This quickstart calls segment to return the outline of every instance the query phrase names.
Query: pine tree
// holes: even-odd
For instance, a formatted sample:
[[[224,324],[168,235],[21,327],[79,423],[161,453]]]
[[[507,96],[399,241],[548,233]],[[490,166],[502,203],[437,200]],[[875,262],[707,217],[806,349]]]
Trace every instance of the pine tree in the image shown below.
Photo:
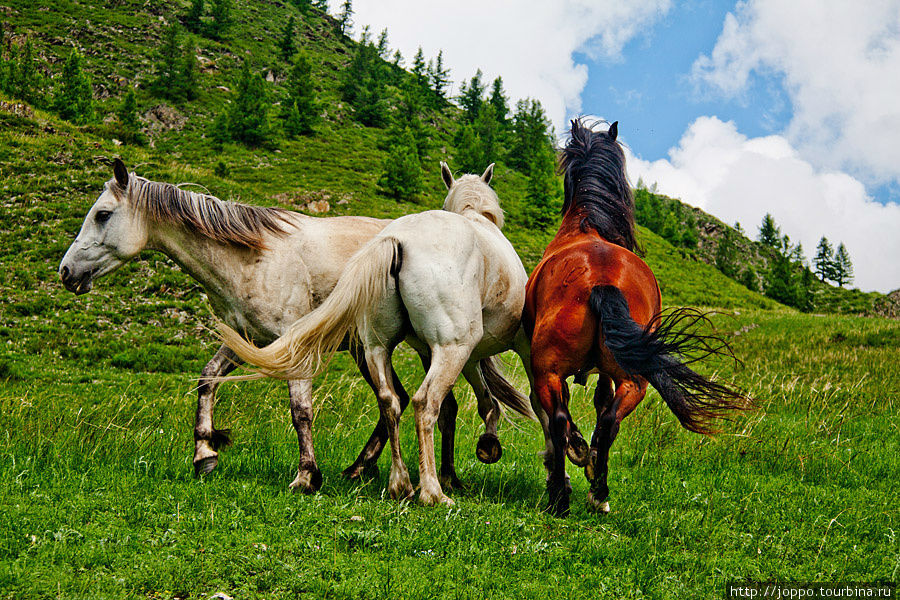
[[[312,0],[312,6],[319,11],[327,15],[328,9],[328,0]]]
[[[134,143],[140,141],[140,125],[138,119],[136,98],[133,89],[129,89],[116,111],[116,113],[119,123],[119,129],[118,134],[125,142]]]
[[[404,127],[394,136],[389,141],[389,153],[384,163],[382,176],[379,180],[379,184],[385,192],[396,198],[403,199],[412,198],[422,190],[422,170],[412,132],[408,127]]]
[[[180,78],[178,65],[181,54],[180,48],[178,26],[174,23],[165,29],[161,45],[158,51],[158,60],[155,66],[155,76],[150,85],[150,91],[155,95],[172,99],[176,96],[172,89],[180,86],[172,86]]]
[[[774,219],[770,213],[767,213],[764,217],[759,230],[759,241],[766,245],[777,249],[779,245],[781,234],[780,229],[776,225]]]
[[[443,51],[439,50],[438,54],[435,59],[433,66],[429,73],[430,86],[436,96],[442,100],[446,98],[446,92],[449,81],[449,68],[444,67],[443,55]]]
[[[202,18],[204,11],[204,0],[192,0],[191,5],[183,20],[184,26],[190,31],[194,33],[201,33],[203,30],[203,25]]]
[[[420,85],[427,81],[427,68],[422,48],[420,45],[414,57],[411,71]]]
[[[81,62],[82,58],[77,49],[73,49],[65,64],[55,93],[53,106],[60,116],[75,123],[82,124],[93,118],[93,101],[91,84],[88,76],[82,69]]]
[[[251,71],[249,60],[245,60],[243,64],[235,98],[228,108],[226,124],[228,134],[231,139],[243,142],[249,145],[260,145],[267,137],[269,133],[267,92],[264,80],[260,74]]]
[[[466,123],[460,126],[455,137],[454,144],[456,151],[455,158],[455,162],[458,168],[467,173],[475,172],[479,167],[484,168],[485,165],[482,154],[481,142],[475,132],[474,125]]]
[[[338,17],[339,30],[342,35],[347,35],[353,25],[352,18],[353,12],[351,0],[344,0],[341,11]]]
[[[287,137],[295,137],[299,135],[307,135],[313,132],[313,128],[318,119],[318,108],[313,87],[311,71],[311,62],[305,52],[301,51],[296,54],[294,64],[288,76],[287,84],[288,96],[284,104],[285,109],[281,116],[285,119],[284,127]]]
[[[738,273],[738,250],[736,244],[736,232],[730,228],[726,227],[724,235],[720,239],[716,249],[715,260],[715,265],[722,273],[731,278],[736,278]]]
[[[295,40],[294,42],[296,25],[294,15],[291,15],[281,33],[281,37],[278,46],[280,56],[284,62],[290,61],[296,51]]]
[[[402,68],[404,60],[401,53],[398,48],[394,53],[392,59],[392,64],[398,67]]]
[[[178,99],[189,100],[197,99],[199,87],[199,67],[196,54],[196,49],[189,39],[185,46],[180,63],[177,80],[173,82],[174,88],[177,92]]]
[[[385,65],[378,56],[376,47],[371,44],[358,44],[353,59],[343,74],[342,93],[344,100],[354,108],[356,119],[365,126],[382,127],[388,123],[388,112],[389,108],[385,86]]]
[[[36,106],[42,106],[46,103],[43,90],[45,86],[45,81],[38,68],[37,59],[35,58],[33,44],[30,36],[28,36],[11,73],[12,93],[17,97]]]
[[[502,77],[498,76],[493,82],[488,102],[494,109],[495,118],[504,130],[508,125],[508,115],[509,111],[508,100],[504,92]]]
[[[387,28],[384,28],[379,35],[376,48],[380,57],[384,60],[388,60],[390,56],[390,51],[388,39],[388,32]]]
[[[482,71],[478,69],[467,85],[465,82],[461,87],[461,94],[459,98],[460,105],[465,112],[466,121],[471,123],[475,121],[482,106],[485,87],[482,81]]]
[[[518,101],[512,127],[512,140],[509,145],[509,154],[506,161],[513,167],[526,173],[532,161],[533,155],[542,144],[553,143],[548,133],[550,127],[550,123],[540,102],[536,100],[527,99]]]
[[[207,24],[207,30],[209,37],[219,40],[224,37],[227,30],[232,25],[232,0],[211,0],[211,12],[210,10],[211,19]]]
[[[816,253],[813,259],[815,274],[819,276],[820,280],[825,283],[826,279],[834,280],[834,256],[832,246],[824,235],[820,240],[817,246]]]
[[[559,182],[555,174],[556,158],[551,146],[545,144],[534,153],[529,169],[529,177],[526,189],[527,207],[525,213],[530,225],[537,227],[545,227],[554,221],[556,214],[560,209],[560,189]]]
[[[696,217],[690,212],[684,215],[683,228],[680,242],[681,246],[688,249],[696,249],[699,242],[699,237]]]
[[[841,287],[852,284],[854,276],[852,263],[848,252],[844,244],[841,242],[836,250],[833,263],[834,275],[834,281]]]

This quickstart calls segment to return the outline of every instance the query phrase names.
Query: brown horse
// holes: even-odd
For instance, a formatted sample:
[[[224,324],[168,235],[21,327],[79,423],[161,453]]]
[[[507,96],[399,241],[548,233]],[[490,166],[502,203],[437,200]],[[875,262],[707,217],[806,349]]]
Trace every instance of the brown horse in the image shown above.
[[[708,319],[693,308],[662,312],[659,286],[649,267],[636,254],[633,196],[626,178],[624,153],[617,142],[617,121],[605,132],[596,132],[580,121],[572,121],[571,137],[560,158],[560,169],[564,174],[565,194],[562,224],[528,281],[523,324],[531,339],[534,392],[550,420],[549,433],[553,451],[546,459],[550,510],[561,516],[568,514],[570,490],[563,467],[566,452],[574,464],[584,467],[591,486],[589,502],[600,511],[608,512],[607,460],[621,422],[644,398],[648,383],[654,387],[685,428],[698,433],[711,433],[709,421],[727,410],[748,407],[746,397],[693,371],[687,364],[710,354],[731,354],[730,348],[719,338],[698,333],[695,327]],[[568,412],[569,393],[566,378],[572,374],[583,385],[589,372],[599,372],[594,398],[597,420],[589,449]]]

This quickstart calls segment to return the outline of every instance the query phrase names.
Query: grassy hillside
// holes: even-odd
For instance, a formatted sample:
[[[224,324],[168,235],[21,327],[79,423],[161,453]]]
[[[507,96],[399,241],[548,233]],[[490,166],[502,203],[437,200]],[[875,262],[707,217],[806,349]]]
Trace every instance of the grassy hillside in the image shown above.
[[[719,596],[728,580],[898,581],[900,516],[891,487],[898,478],[898,325],[886,319],[803,315],[756,294],[646,229],[639,230],[646,257],[660,281],[665,303],[727,309],[713,319],[719,332],[729,337],[744,366],[714,360],[699,368],[735,382],[759,400],[760,410],[735,417],[717,438],[702,438],[682,430],[654,391],[624,424],[610,459],[613,514],[603,518],[586,511],[584,478],[572,465],[573,516],[565,521],[546,517],[541,435],[532,423],[503,423],[504,457],[496,466],[476,462],[473,445],[481,427],[470,390],[457,386],[461,403],[456,464],[469,489],[454,493],[455,509],[429,509],[385,498],[387,459],[379,477],[358,485],[338,476],[362,445],[377,417],[376,402],[343,355],[316,381],[314,439],[326,485],[309,497],[288,494],[297,451],[284,387],[271,381],[224,385],[219,396],[216,423],[234,430],[236,443],[222,453],[219,469],[201,480],[192,478],[194,378],[217,347],[203,291],[162,255],[146,252],[78,298],[61,288],[55,268],[111,172],[104,160],[120,154],[139,174],[155,180],[200,183],[219,197],[302,210],[312,200],[328,200],[331,214],[394,216],[440,206],[443,196],[437,160],[452,160],[453,107],[430,115],[436,131],[430,151],[425,191],[415,202],[398,202],[377,191],[386,132],[357,125],[338,98],[336,73],[349,59],[349,43],[321,16],[302,21],[326,114],[314,136],[255,149],[232,143],[220,148],[205,137],[214,114],[224,105],[243,55],[263,70],[275,65],[274,39],[292,5],[275,2],[235,2],[237,27],[221,42],[196,38],[205,61],[199,100],[163,112],[171,129],[145,121],[151,144],[118,146],[104,120],[79,127],[0,94],[0,516],[0,598],[205,598],[222,591],[236,598],[511,597],[546,598],[549,590],[570,597],[674,598]],[[0,15],[18,37],[29,31],[47,62],[59,61],[73,40],[83,47],[103,114],[111,112],[126,88],[147,78],[162,22],[187,4],[116,1],[100,9],[80,2],[28,3],[15,0]],[[524,209],[526,177],[500,163],[494,183],[508,216],[507,234],[530,270],[554,231],[528,227]],[[572,412],[583,431],[590,431],[594,417],[588,387],[573,389]],[[408,350],[399,350],[394,363],[409,390],[421,382],[421,368]],[[414,468],[417,449],[410,416],[401,429],[406,460]],[[162,104],[139,87],[141,113]],[[522,370],[509,360],[515,383],[524,390]]]

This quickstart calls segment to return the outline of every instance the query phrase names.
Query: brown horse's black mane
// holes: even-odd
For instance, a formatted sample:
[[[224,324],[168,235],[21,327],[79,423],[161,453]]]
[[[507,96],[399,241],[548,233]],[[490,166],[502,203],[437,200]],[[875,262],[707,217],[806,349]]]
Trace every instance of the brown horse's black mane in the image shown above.
[[[608,132],[595,132],[581,120],[573,120],[569,141],[560,156],[559,169],[564,176],[565,193],[562,214],[579,207],[583,216],[580,226],[584,232],[591,227],[602,237],[633,252],[638,250],[635,234],[634,203],[631,189],[626,178],[624,153],[616,139],[616,123]]]

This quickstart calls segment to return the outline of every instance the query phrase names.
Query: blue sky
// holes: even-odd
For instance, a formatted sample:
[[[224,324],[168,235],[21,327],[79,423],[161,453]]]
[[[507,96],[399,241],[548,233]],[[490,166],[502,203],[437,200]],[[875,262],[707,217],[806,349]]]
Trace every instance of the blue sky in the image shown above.
[[[457,0],[451,5],[413,0],[354,0],[357,31],[368,23],[376,33],[387,27],[391,46],[410,58],[420,45],[428,58],[442,50],[456,88],[480,68],[488,82],[500,74],[512,101],[527,97],[540,99],[559,133],[564,135],[569,117],[584,114],[620,121],[619,140],[626,144],[631,182],[657,183],[659,191],[709,212],[730,224],[739,221],[752,235],[765,214],[770,212],[793,241],[802,243],[808,258],[822,235],[847,245],[854,263],[858,288],[885,291],[900,288],[900,96],[900,0],[869,0],[863,3],[840,0],[628,0]]]

